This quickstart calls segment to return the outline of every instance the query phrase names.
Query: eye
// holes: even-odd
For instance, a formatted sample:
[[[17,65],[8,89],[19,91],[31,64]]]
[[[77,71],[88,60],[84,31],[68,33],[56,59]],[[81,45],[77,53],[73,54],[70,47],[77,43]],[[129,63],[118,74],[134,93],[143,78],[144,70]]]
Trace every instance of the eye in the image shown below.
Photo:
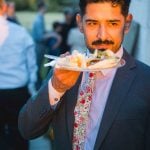
[[[114,22],[112,22],[111,25],[113,26],[117,26],[118,24]]]
[[[118,22],[110,22],[108,23],[110,27],[117,27],[119,25]]]
[[[86,24],[87,26],[92,27],[96,26],[98,23],[97,22],[87,21]]]

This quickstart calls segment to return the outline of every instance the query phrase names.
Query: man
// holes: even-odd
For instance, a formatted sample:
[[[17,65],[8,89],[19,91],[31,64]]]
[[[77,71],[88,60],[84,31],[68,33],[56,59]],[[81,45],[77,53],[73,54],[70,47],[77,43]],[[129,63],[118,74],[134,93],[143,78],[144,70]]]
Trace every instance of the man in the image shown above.
[[[37,7],[38,11],[35,19],[33,23],[32,29],[32,33],[33,37],[36,42],[43,42],[45,39],[45,31],[46,33],[45,24],[44,15],[46,12],[46,6],[44,2],[43,1],[39,1],[37,5]]]
[[[70,30],[68,34],[67,42],[70,47],[70,52],[74,51],[72,50],[77,50],[82,53],[87,50],[85,43],[84,36],[80,31],[77,25],[76,18],[77,11],[74,15],[73,19],[74,21],[74,27],[70,29]]]
[[[46,43],[48,39],[48,34],[46,32],[45,21],[44,16],[46,12],[47,8],[45,3],[43,1],[39,1],[37,4],[37,7],[38,11],[32,26],[32,36],[36,44],[36,52],[38,68],[38,79],[36,84],[36,88],[39,89],[41,85],[42,81],[40,73],[41,69],[41,67],[44,55],[46,52]]]
[[[68,34],[71,28],[74,27],[74,19],[73,21],[74,17],[73,19],[74,14],[73,10],[71,8],[67,8],[65,9],[63,15],[64,13],[64,22],[62,24],[62,28],[63,28],[61,32],[60,33],[63,38],[62,37],[62,41],[60,45],[61,50],[60,53],[62,54],[68,51],[70,51],[70,47],[67,42],[68,36]]]
[[[7,150],[28,150],[28,142],[21,137],[18,128],[18,115],[20,108],[24,105],[31,94],[35,94],[35,87],[37,66],[36,64],[35,49],[34,43],[31,37],[24,28],[19,25],[15,24],[11,22],[6,20],[7,5],[4,0],[0,0],[0,145],[0,149]]]
[[[16,13],[15,2],[10,1],[10,3],[8,0],[7,5],[7,20],[11,21],[15,23],[20,24],[17,17],[15,13]]]
[[[77,20],[80,30],[84,35],[86,44],[88,49],[91,53],[96,49],[104,51],[104,50],[109,49],[114,52],[117,57],[122,57],[127,63],[121,68],[114,68],[103,71],[96,72],[96,77],[95,88],[92,97],[92,102],[90,108],[86,129],[86,133],[82,148],[78,148],[78,144],[75,149],[73,138],[75,129],[78,127],[74,124],[76,113],[74,113],[78,97],[78,86],[85,82],[80,82],[85,79],[87,72],[83,72],[80,77],[80,72],[70,71],[54,68],[54,72],[51,78],[39,92],[37,96],[28,101],[20,113],[19,118],[19,128],[23,137],[27,139],[32,139],[46,132],[50,125],[53,132],[52,136],[53,140],[54,149],[59,150],[69,150],[73,149],[96,150],[150,150],[150,93],[150,68],[142,63],[132,58],[121,45],[125,34],[128,32],[132,19],[132,15],[128,13],[130,0],[84,0],[80,0],[80,8],[81,12],[77,16]],[[82,137],[82,131],[80,135]]]

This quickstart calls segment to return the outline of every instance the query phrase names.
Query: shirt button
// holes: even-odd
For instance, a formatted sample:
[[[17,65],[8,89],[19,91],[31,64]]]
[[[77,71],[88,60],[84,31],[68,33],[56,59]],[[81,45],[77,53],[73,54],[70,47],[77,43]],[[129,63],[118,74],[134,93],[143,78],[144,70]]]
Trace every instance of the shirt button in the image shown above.
[[[53,100],[57,102],[59,99],[57,98],[53,98],[55,99]]]

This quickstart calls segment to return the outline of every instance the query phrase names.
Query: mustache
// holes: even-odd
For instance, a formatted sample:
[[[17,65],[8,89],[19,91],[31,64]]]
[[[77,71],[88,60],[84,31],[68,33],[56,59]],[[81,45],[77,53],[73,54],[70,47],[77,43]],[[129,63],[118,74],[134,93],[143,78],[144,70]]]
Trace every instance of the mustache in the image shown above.
[[[114,42],[109,40],[104,40],[104,41],[100,39],[99,40],[93,41],[92,44],[93,45],[106,44],[114,44]]]

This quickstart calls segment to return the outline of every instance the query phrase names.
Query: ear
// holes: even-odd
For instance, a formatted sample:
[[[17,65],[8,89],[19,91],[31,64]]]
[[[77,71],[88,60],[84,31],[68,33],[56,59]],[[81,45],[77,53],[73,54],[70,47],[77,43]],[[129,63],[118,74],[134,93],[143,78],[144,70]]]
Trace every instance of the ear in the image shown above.
[[[83,34],[83,24],[81,15],[78,13],[76,16],[76,20],[78,27],[81,33],[82,32]]]
[[[126,20],[124,28],[124,32],[126,35],[129,31],[131,23],[133,18],[131,14],[128,14],[126,18]]]

